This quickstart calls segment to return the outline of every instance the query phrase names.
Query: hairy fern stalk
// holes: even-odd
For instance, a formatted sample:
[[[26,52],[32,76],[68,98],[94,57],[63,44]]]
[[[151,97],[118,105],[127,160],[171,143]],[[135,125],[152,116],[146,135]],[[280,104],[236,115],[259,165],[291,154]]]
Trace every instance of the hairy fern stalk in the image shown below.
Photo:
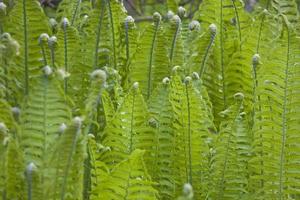
[[[128,14],[121,0],[63,0],[56,9],[43,8],[37,0],[2,0],[0,4],[0,200],[175,200],[300,200],[300,25],[298,8],[295,0],[260,0],[249,14],[242,0],[162,1],[126,1],[126,7],[134,17]],[[43,5],[52,2],[43,0]]]

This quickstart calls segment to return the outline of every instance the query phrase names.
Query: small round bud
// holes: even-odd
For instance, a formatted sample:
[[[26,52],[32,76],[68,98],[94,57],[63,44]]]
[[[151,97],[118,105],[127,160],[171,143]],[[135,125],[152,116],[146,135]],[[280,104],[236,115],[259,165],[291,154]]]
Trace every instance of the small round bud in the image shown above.
[[[153,15],[153,19],[156,23],[157,22],[161,21],[162,17],[160,14],[161,13],[155,12]]]
[[[190,183],[186,183],[185,185],[184,183],[183,189],[183,193],[184,197],[191,198],[193,198],[194,194],[193,193],[193,188],[191,184]]]
[[[197,80],[201,79],[200,78],[198,73],[197,72],[193,72],[192,75],[192,79]]]
[[[105,83],[107,78],[106,72],[104,70],[98,69],[96,70],[91,73],[91,76],[92,80],[100,81],[101,83]]]
[[[63,69],[61,68],[57,70],[57,73],[60,79],[63,80],[69,77],[70,77],[70,73],[67,72]]]
[[[128,24],[133,24],[135,21],[133,17],[131,16],[127,16],[125,19],[125,23]]]
[[[21,112],[20,108],[16,107],[12,107],[11,110],[12,113],[14,118],[15,118],[16,121],[18,121],[20,116]]]
[[[177,25],[181,23],[181,20],[179,16],[178,15],[174,15],[171,20],[171,22],[177,24]]]
[[[37,169],[36,165],[32,162],[28,164],[26,168],[26,172],[27,174],[31,174],[33,171],[37,170]]]
[[[54,29],[56,28],[58,24],[56,20],[54,18],[50,18],[49,21],[50,26],[53,30]]]
[[[174,66],[172,69],[172,74],[177,75],[178,73],[181,69],[181,67],[179,66]]]
[[[67,125],[64,123],[62,123],[59,128],[59,132],[60,134],[65,132],[66,128],[67,130]]]
[[[166,85],[170,83],[170,79],[167,77],[165,77],[162,82],[163,82],[164,85]]]
[[[50,47],[51,49],[56,47],[57,43],[57,39],[56,36],[51,36],[48,40],[49,49]]]
[[[47,65],[43,68],[43,72],[45,76],[50,76],[52,73],[53,72],[51,67]]]
[[[239,93],[234,94],[234,98],[235,100],[239,100],[240,101],[244,99],[244,94],[239,92]]]
[[[175,14],[171,11],[168,11],[167,14],[167,19],[170,20],[172,19]]]
[[[155,118],[151,117],[148,121],[148,124],[153,128],[157,128],[158,126],[158,122]]]
[[[39,39],[38,39],[40,46],[42,44],[46,44],[47,43],[49,39],[49,35],[46,33],[42,33],[39,37]]]
[[[4,32],[0,37],[1,40],[4,41],[10,41],[12,39],[10,34],[6,32]]]
[[[137,82],[136,81],[133,85],[133,89],[136,90],[140,89],[139,88],[139,83]]]
[[[0,15],[6,15],[6,8],[7,8],[6,4],[5,4],[2,2],[0,2]]]
[[[252,56],[252,61],[253,65],[258,65],[260,60],[260,58],[259,54],[254,54],[253,58]]]
[[[184,82],[187,86],[192,80],[193,79],[189,76],[187,76],[186,78],[185,76]]]
[[[7,133],[8,129],[6,126],[4,122],[0,122],[0,132],[5,133]]]
[[[78,117],[74,117],[73,120],[74,125],[79,128],[81,127],[83,119],[81,117],[77,116]]]
[[[266,8],[265,10],[264,8],[263,13],[265,15],[269,14],[269,12]]]
[[[212,34],[216,34],[217,30],[217,26],[215,24],[211,24],[209,27],[209,29],[211,33]]]
[[[178,8],[178,12],[177,12],[180,18],[184,18],[186,13],[186,9],[184,7],[181,6]]]
[[[68,19],[64,17],[65,18],[62,18],[61,24],[61,28],[64,29],[66,29],[70,24]]]
[[[201,29],[200,24],[197,20],[193,20],[189,25],[189,29],[190,31],[197,30],[195,31],[200,31],[200,27]]]

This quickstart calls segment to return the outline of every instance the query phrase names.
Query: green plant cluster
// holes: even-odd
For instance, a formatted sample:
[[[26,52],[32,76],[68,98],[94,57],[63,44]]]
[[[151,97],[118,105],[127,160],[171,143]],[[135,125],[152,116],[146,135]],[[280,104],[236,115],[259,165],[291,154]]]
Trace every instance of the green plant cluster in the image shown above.
[[[137,23],[127,12],[121,2],[114,0],[62,0],[53,18],[48,18],[36,0],[5,0],[0,2],[0,200],[113,200],[130,199],[231,200],[283,200],[300,199],[300,47],[299,16],[295,0],[261,0],[252,13],[245,12],[242,0],[203,0],[191,21],[184,6],[177,8],[176,1],[168,1],[168,12],[163,13],[155,12],[150,22]]]

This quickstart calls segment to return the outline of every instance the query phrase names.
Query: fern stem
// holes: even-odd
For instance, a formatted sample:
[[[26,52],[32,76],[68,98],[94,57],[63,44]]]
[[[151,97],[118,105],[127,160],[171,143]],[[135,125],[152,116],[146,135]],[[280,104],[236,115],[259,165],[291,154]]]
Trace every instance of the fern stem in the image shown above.
[[[134,120],[134,116],[135,100],[136,95],[135,91],[133,91],[134,93],[133,92],[132,104],[131,119],[130,135],[130,146],[129,151],[130,149],[130,154],[133,150],[133,130]]]
[[[96,69],[98,65],[98,55],[100,39],[100,35],[102,26],[102,22],[104,14],[104,10],[106,2],[106,0],[102,0],[101,8],[100,13],[98,25],[97,29],[96,40],[94,56],[94,69]]]
[[[114,69],[118,68],[117,67],[116,49],[115,40],[115,32],[114,21],[113,19],[111,7],[110,0],[106,0],[108,7],[109,12],[109,16],[112,34],[112,41],[113,51],[113,55]]]
[[[232,0],[232,3],[233,5],[236,18],[236,20],[239,36],[239,46],[241,52],[242,49],[242,35],[241,31],[240,22],[239,14],[237,10],[236,3],[235,5],[235,0]]]
[[[173,64],[173,60],[174,52],[176,47],[176,43],[180,28],[180,22],[176,22],[176,30],[174,34],[173,41],[172,39],[172,44],[170,52],[170,64],[172,68],[174,66],[172,66]]]
[[[153,57],[154,51],[157,35],[158,30],[160,22],[158,19],[155,24],[155,29],[154,34],[152,40],[150,55],[149,60],[148,72],[147,83],[147,99],[149,99],[151,94],[152,77],[152,73]]]
[[[54,48],[50,48],[51,62],[52,67],[54,68],[55,66],[55,52]]]
[[[47,62],[46,53],[45,52],[45,48],[43,44],[40,45],[43,58],[44,66],[48,65]]]
[[[257,43],[256,52],[257,53],[259,53],[260,44],[262,31],[264,22],[265,20],[265,14],[262,18],[260,25],[259,31],[259,35]],[[270,1],[272,0],[268,0],[266,7],[267,10],[270,4]]]
[[[188,183],[193,184],[192,173],[192,153],[191,136],[191,118],[190,101],[188,84],[187,82],[185,87],[186,91],[186,95],[187,105],[188,121],[188,157],[189,167],[189,171],[187,175],[188,175]]]
[[[64,67],[65,72],[68,72],[68,44],[67,39],[68,41],[67,32],[67,26],[64,26],[63,30],[64,36]],[[68,79],[66,78],[64,78],[64,93],[67,94],[68,92]]]
[[[72,157],[76,149],[77,140],[80,130],[80,128],[78,128],[73,138],[71,152],[70,150],[69,154],[66,167],[64,171],[63,182],[61,188],[61,195],[60,199],[63,200],[64,200],[65,196],[65,191],[66,189],[68,176],[69,172],[72,162]]]
[[[212,34],[211,37],[209,44],[206,49],[204,57],[202,60],[202,61],[199,73],[199,77],[202,78],[203,74],[205,73],[206,67],[206,62],[209,54],[210,48],[211,50],[212,45],[214,42],[216,35],[217,34]]]
[[[71,25],[72,27],[76,18],[80,3],[81,3],[81,0],[77,0],[77,2],[74,13],[72,14]]]
[[[283,105],[282,124],[282,137],[280,155],[280,170],[279,175],[280,173],[279,182],[279,190],[278,197],[280,200],[283,199],[283,181],[283,176],[285,153],[286,140],[287,126],[287,115],[286,117],[287,111],[287,90],[288,84],[289,78],[288,80],[289,68],[290,44],[290,31],[288,26],[287,28],[288,40],[287,45],[288,43],[287,50],[287,57],[285,73],[284,86],[284,100]]]
[[[223,32],[223,0],[221,0],[220,3],[221,4],[220,7],[220,46],[221,64],[221,68],[222,84],[223,102],[223,109],[225,110],[227,106],[226,92],[225,83],[225,77],[224,60],[224,49]]]
[[[26,4],[26,0],[24,0],[22,1],[23,5],[23,19],[24,37],[24,77],[25,81],[24,90],[24,94],[27,95],[29,94],[29,80],[28,63],[28,38],[27,21],[27,15]]]

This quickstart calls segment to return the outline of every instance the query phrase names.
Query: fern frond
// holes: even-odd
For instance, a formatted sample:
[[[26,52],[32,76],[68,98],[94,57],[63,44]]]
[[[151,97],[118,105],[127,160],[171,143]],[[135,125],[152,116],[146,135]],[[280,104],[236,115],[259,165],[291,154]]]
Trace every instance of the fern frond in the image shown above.
[[[212,194],[212,199],[241,199],[245,198],[248,192],[248,176],[249,176],[247,168],[251,150],[251,137],[248,125],[247,115],[243,110],[243,100],[244,96],[242,93],[235,94],[235,104],[219,114],[221,114],[223,118],[220,127],[220,133],[217,137],[216,142],[214,145],[215,155],[214,160],[215,160],[213,172],[214,181],[215,181],[214,187]]]
[[[208,193],[208,182],[202,182],[203,179],[207,179],[208,174],[207,171],[209,163],[206,156],[209,152],[209,145],[210,137],[209,130],[213,124],[209,117],[205,107],[205,103],[202,98],[200,93],[194,88],[190,77],[186,77],[184,84],[178,76],[172,77],[172,87],[171,100],[175,116],[173,124],[176,133],[175,137],[176,155],[177,160],[176,165],[175,177],[177,186],[176,191],[185,183],[190,183],[195,189],[195,198],[201,198]]]
[[[148,146],[152,147],[153,143],[148,144],[147,138],[146,137],[148,129],[146,128],[146,124],[148,117],[148,113],[146,105],[140,91],[138,87],[138,83],[135,83],[125,98],[122,104],[116,112],[114,117],[108,126],[105,128],[104,133],[102,140],[103,145],[111,148],[111,152],[108,152],[103,155],[103,161],[109,166],[114,166],[112,165],[118,163],[121,161],[135,149],[139,147],[144,148]]]
[[[155,136],[154,152],[155,156],[153,164],[149,170],[151,177],[158,183],[157,188],[162,199],[174,199],[174,193],[175,185],[174,174],[176,158],[175,157],[175,133],[172,127],[173,119],[174,118],[173,113],[172,105],[169,98],[170,94],[170,81],[168,78],[164,78],[163,81],[154,92],[149,102],[149,111],[151,116],[152,122],[151,120],[152,125],[155,129]]]
[[[166,44],[166,39],[164,35],[164,30],[162,24],[161,17],[159,13],[155,13],[153,17],[154,19],[154,23],[148,26],[144,31],[140,38],[140,42],[137,51],[134,56],[132,63],[130,67],[130,75],[129,79],[132,81],[138,81],[140,84],[141,90],[148,100],[153,90],[160,81],[169,74],[168,52]]]
[[[144,200],[157,199],[157,191],[153,187],[154,183],[151,180],[147,172],[145,165],[143,161],[143,157],[144,151],[138,150],[134,150],[128,158],[123,161],[114,168],[112,170],[110,175],[104,180],[100,183],[101,187],[100,194],[103,199],[142,199]]]
[[[16,61],[16,63],[21,71],[18,72],[19,74],[18,78],[20,82],[21,80],[24,91],[24,94],[28,94],[29,90],[29,86],[31,77],[37,75],[40,69],[41,64],[39,62],[39,52],[38,39],[40,34],[49,32],[48,24],[46,18],[38,1],[32,0],[23,0],[21,1],[17,1],[15,6],[11,12],[7,21],[5,25],[5,30],[11,34],[20,44],[20,55]],[[15,28],[17,25],[18,29]]]
[[[297,197],[299,194],[299,185],[295,182],[290,180],[296,180],[300,177],[294,174],[294,169],[299,168],[298,149],[297,142],[299,138],[297,131],[299,127],[296,121],[299,121],[300,113],[295,111],[299,108],[299,96],[297,92],[299,88],[299,72],[298,65],[300,47],[299,46],[299,39],[295,34],[291,27],[285,25],[281,37],[278,41],[278,45],[274,46],[272,59],[266,61],[258,68],[257,75],[258,85],[256,89],[257,97],[256,97],[254,133],[254,157],[251,161],[251,166],[254,173],[252,179],[253,188],[260,188],[256,194],[261,198],[271,198],[284,199],[290,197]]]
[[[53,176],[51,184],[48,187],[49,190],[47,194],[48,196],[47,198],[59,199],[64,200],[77,200],[82,199],[83,189],[82,185],[83,181],[83,165],[85,157],[85,137],[81,133],[81,129],[82,119],[78,117],[75,117],[72,122],[62,134],[58,139],[52,155],[52,158],[50,163],[53,170],[51,174]],[[75,182],[72,180],[77,180]]]

